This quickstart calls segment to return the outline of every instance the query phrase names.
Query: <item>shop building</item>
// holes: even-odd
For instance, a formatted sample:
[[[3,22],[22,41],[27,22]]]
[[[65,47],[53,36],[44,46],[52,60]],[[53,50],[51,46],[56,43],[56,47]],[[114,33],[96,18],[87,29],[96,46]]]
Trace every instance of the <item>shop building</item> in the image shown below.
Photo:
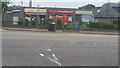
[[[28,19],[29,21],[33,20],[39,16],[40,21],[44,20],[46,18],[55,19],[53,18],[58,17],[62,18],[66,17],[68,20],[69,21],[77,25],[78,25],[78,22],[79,24],[81,20],[85,21],[84,20],[85,15],[87,18],[87,15],[89,19],[92,17],[90,17],[92,13],[92,11],[81,11],[77,9],[67,8],[50,8],[46,7],[42,8],[40,7],[38,11],[38,7],[21,7],[20,9],[9,11],[10,12],[5,14],[12,15],[7,17],[11,17],[10,18],[13,23],[13,24],[17,24],[17,21],[21,19]]]

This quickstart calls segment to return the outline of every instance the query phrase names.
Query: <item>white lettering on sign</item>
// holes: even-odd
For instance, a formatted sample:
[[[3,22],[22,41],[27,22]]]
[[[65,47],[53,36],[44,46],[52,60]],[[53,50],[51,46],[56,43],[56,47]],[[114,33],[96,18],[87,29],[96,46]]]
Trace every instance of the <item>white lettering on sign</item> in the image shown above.
[[[39,9],[39,10],[35,8],[24,8],[24,12],[35,12],[33,13],[42,12],[42,13],[47,11],[45,10],[47,9]]]
[[[82,11],[78,10],[77,9],[76,14],[92,14],[92,11]]]
[[[70,14],[75,12],[71,10],[48,10],[48,13],[70,13]]]
[[[59,11],[57,12],[66,13],[73,13],[73,11]]]

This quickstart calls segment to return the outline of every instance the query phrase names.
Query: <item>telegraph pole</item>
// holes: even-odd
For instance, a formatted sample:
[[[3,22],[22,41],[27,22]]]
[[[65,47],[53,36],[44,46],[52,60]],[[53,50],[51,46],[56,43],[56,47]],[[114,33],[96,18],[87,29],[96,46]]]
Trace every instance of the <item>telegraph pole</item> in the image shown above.
[[[108,0],[108,4],[110,1]]]
[[[39,29],[40,25],[39,27],[40,23],[39,11],[39,4],[38,6],[38,11],[37,20],[38,18],[37,27],[38,31]]]
[[[21,5],[23,8],[23,1],[21,1]]]

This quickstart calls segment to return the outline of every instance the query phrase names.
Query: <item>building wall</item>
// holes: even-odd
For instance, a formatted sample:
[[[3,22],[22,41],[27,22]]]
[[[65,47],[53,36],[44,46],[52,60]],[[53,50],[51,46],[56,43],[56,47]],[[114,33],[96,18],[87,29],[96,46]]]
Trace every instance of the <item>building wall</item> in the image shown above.
[[[21,14],[20,16],[20,12],[14,12],[13,15],[13,19],[12,17],[13,23],[14,25],[19,24],[17,22],[19,21]]]
[[[95,20],[94,19],[92,15],[92,11],[86,11],[76,10],[76,14],[78,15],[82,15],[82,17],[81,17],[83,22],[87,22]]]
[[[50,16],[51,17],[51,16],[55,16],[55,14],[57,15],[61,15],[64,16],[64,15],[69,17],[72,17],[72,21],[73,23],[77,23],[80,22],[81,19],[82,18],[83,20],[86,20],[85,22],[88,22],[88,20],[90,20],[91,18],[93,18],[91,15],[92,15],[92,11],[80,11],[80,10],[77,10],[75,11],[75,10],[66,10],[66,9],[64,9],[65,11],[73,11],[73,13],[67,13],[67,12],[65,12],[64,13],[62,12],[60,13],[60,12],[56,12],[56,13],[48,13],[47,11],[48,11],[49,9],[45,9],[46,12],[44,12],[44,16],[46,16],[47,18]],[[30,14],[25,14],[25,11],[24,10],[25,8],[23,7],[23,8],[22,7],[19,9],[21,11],[13,12],[6,15],[4,15],[4,19],[6,21],[6,19],[8,17],[9,19],[8,20],[12,22],[9,22],[9,24],[15,24],[15,21],[17,23],[18,20],[15,19],[19,19],[20,20],[20,19],[25,19],[26,15],[30,15]],[[28,12],[28,13],[33,13],[36,12],[37,13],[36,11],[37,11],[37,8],[29,8],[29,11],[26,11],[26,12]],[[61,10],[61,9],[51,9],[51,10]],[[32,14],[32,16],[37,16],[36,14]],[[80,15],[76,17],[76,15]],[[42,13],[43,11],[40,11]],[[81,15],[83,16],[81,17]],[[85,18],[87,18],[85,19]],[[15,20],[13,21],[13,20]],[[47,10],[47,11],[46,11]],[[63,11],[63,10],[62,10]],[[18,17],[18,18],[17,18]],[[82,17],[83,17],[83,18]],[[79,18],[80,18],[80,19]],[[88,19],[89,18],[89,19]],[[86,19],[87,19],[87,20]],[[99,20],[98,21],[99,21]]]
[[[3,13],[2,16],[2,26],[9,26],[13,23],[12,19],[13,15],[12,13]]]
[[[92,14],[92,11],[84,11],[76,10],[76,14]]]
[[[91,22],[89,21],[93,22],[94,18],[93,19],[92,15],[88,14],[83,14],[82,17],[82,21],[85,22]]]
[[[117,20],[117,18],[95,18],[95,22],[109,22],[110,23],[114,21],[112,20]]]
[[[24,9],[22,8],[21,7],[20,11],[19,15],[20,14],[19,18],[20,17],[19,19],[24,19],[25,17]]]

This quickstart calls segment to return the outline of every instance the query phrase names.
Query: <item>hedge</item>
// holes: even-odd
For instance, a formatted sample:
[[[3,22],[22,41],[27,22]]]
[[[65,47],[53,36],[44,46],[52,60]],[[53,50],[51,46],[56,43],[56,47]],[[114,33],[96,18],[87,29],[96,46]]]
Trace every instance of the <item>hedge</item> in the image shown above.
[[[87,27],[92,28],[105,29],[116,29],[117,25],[116,27],[113,23],[99,22],[90,22],[87,26]]]
[[[113,23],[118,30],[120,29],[120,20],[114,20]]]
[[[23,20],[21,18],[18,22],[18,25],[23,25]]]
[[[18,25],[26,25],[26,26],[30,24],[30,20],[29,22],[28,19],[21,19],[18,21]]]
[[[38,22],[37,23],[37,19],[35,19],[31,21],[31,24],[34,26],[36,26]]]
[[[26,26],[30,24],[30,21],[27,19],[25,19],[25,24]]]

